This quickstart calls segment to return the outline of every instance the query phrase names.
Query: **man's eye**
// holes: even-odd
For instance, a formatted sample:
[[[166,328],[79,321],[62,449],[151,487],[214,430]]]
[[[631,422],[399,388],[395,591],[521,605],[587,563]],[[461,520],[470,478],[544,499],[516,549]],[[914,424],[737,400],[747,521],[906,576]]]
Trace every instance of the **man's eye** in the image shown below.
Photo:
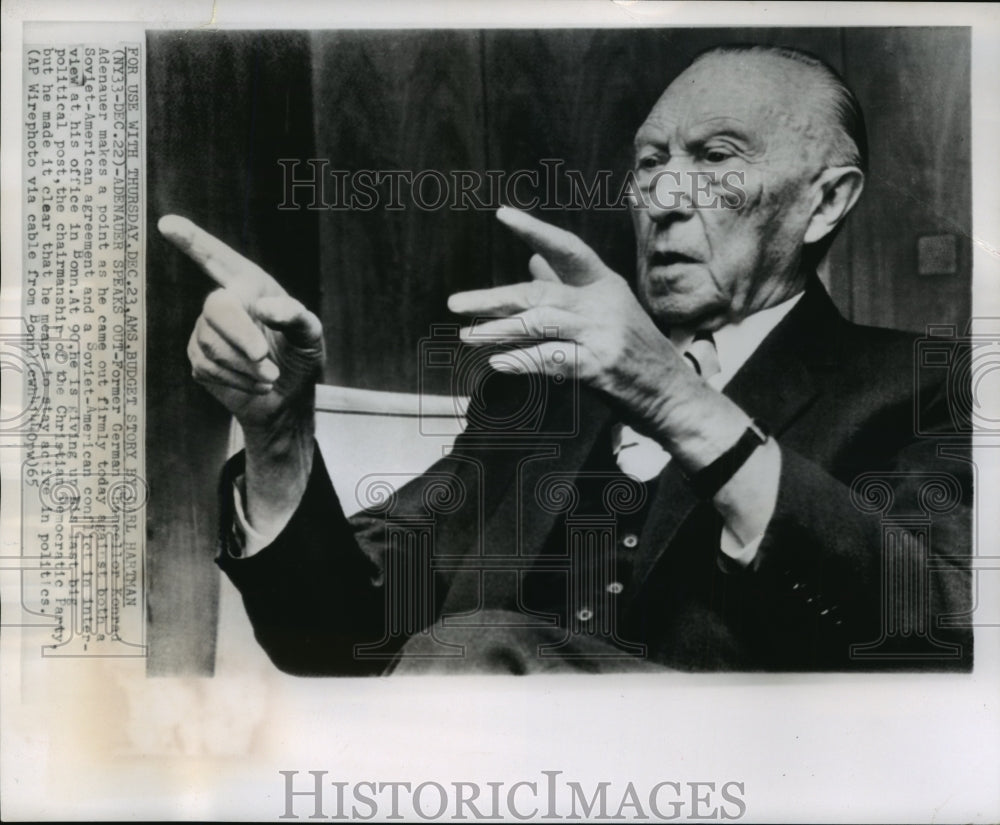
[[[716,147],[716,148],[705,149],[704,156],[705,160],[711,163],[720,163],[729,159],[733,156],[732,152],[726,149]]]
[[[649,156],[640,157],[636,162],[636,168],[644,170],[654,169],[659,165],[660,161],[658,157],[654,155],[647,155]]]

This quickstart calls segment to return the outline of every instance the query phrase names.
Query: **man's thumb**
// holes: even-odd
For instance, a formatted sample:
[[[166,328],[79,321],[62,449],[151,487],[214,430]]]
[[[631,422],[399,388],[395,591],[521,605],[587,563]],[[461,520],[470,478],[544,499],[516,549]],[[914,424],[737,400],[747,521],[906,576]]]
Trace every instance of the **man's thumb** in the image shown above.
[[[249,308],[251,315],[265,325],[281,332],[295,345],[305,347],[315,346],[322,341],[322,325],[318,317],[297,300],[289,296],[268,296],[255,299]]]

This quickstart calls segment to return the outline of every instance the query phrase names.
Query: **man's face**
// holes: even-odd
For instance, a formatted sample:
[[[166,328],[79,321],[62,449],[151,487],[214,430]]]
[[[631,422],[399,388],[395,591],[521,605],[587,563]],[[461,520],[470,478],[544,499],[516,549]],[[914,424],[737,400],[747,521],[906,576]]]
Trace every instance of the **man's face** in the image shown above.
[[[709,57],[686,70],[668,87],[636,134],[636,175],[641,184],[659,181],[654,198],[632,212],[637,237],[639,298],[649,313],[662,326],[714,328],[790,297],[797,289],[802,240],[813,204],[813,181],[822,167],[821,160],[829,126],[815,103],[816,85],[785,60],[772,56],[730,54]],[[736,187],[746,194],[738,208],[694,208],[728,192],[720,186],[724,176],[730,190]],[[714,174],[720,185],[709,187],[705,173]]]

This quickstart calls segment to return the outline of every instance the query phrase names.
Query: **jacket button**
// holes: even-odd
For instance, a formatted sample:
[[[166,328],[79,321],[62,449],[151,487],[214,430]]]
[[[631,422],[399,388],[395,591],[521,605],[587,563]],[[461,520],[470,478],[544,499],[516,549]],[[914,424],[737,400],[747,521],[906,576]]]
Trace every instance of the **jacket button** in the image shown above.
[[[588,608],[581,608],[575,615],[577,619],[582,622],[587,622],[593,618],[593,611]]]
[[[615,595],[619,594],[623,591],[624,587],[622,583],[617,581],[615,581],[608,584],[606,590],[610,593]]]
[[[638,538],[635,534],[629,533],[624,536],[622,540],[623,546],[629,549],[635,548],[638,544]]]

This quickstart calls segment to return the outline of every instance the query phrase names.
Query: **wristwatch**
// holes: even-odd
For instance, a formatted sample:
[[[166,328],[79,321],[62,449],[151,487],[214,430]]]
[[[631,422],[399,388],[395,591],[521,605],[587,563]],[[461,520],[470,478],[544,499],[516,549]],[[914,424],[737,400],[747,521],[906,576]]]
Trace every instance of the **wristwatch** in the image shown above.
[[[753,420],[737,442],[720,456],[704,468],[688,476],[689,483],[698,497],[706,500],[714,497],[718,492],[736,473],[746,462],[757,448],[766,443],[770,433],[760,421]]]

